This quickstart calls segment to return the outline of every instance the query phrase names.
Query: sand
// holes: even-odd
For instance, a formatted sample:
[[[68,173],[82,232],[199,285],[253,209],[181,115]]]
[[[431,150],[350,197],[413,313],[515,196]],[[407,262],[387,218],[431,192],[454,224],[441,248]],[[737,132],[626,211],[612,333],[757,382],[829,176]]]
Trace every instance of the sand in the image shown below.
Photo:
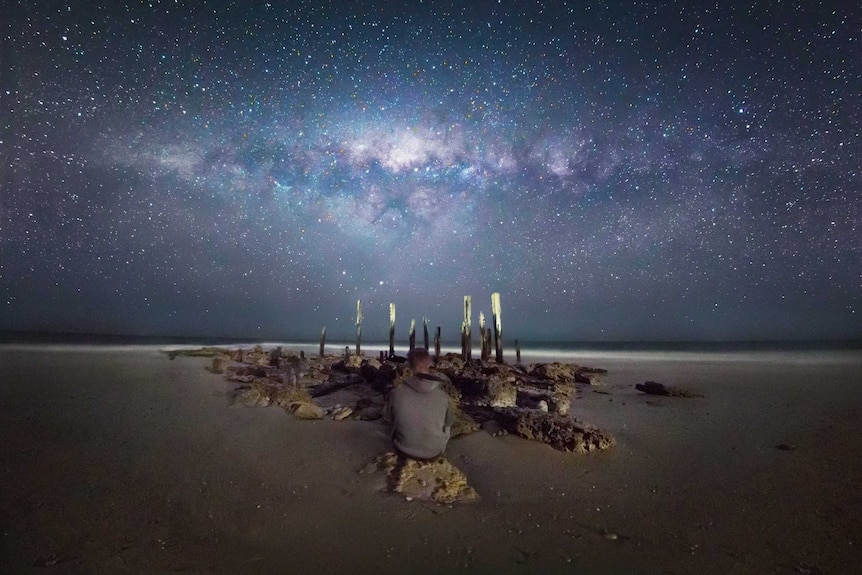
[[[791,356],[767,362],[701,357],[669,361],[607,355],[585,362],[610,369],[604,385],[586,391],[573,405],[574,414],[616,434],[618,445],[609,451],[577,456],[512,436],[494,437],[482,431],[451,442],[447,455],[466,474],[483,499],[473,505],[449,507],[410,502],[379,492],[381,478],[356,472],[389,447],[383,424],[352,421],[297,421],[280,409],[232,407],[228,398],[233,385],[205,370],[209,359],[167,357],[155,349],[46,348],[2,346],[0,350],[0,526],[0,573],[449,573],[681,573],[727,574],[859,572],[862,518],[862,443],[858,438],[862,409],[862,356],[852,351],[841,357]],[[645,396],[632,387],[646,379],[684,386],[705,394],[703,399]]]

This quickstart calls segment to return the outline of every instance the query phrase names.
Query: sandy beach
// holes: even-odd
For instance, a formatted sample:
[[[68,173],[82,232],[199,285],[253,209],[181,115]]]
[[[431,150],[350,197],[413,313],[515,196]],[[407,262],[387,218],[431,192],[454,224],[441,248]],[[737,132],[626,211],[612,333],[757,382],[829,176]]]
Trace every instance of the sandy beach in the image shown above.
[[[388,447],[387,429],[381,422],[296,420],[278,407],[248,408],[230,405],[231,383],[205,369],[208,359],[180,357],[173,361],[155,348],[68,348],[0,345],[0,520],[0,571],[7,573],[466,573],[835,574],[859,572],[862,520],[862,444],[858,437],[862,408],[862,353],[795,354],[767,361],[719,355],[664,359],[606,354],[583,362],[610,370],[601,386],[586,387],[572,405],[573,414],[615,434],[617,445],[606,452],[570,455],[514,436],[494,437],[482,431],[452,440],[446,455],[466,474],[483,499],[477,503],[454,507],[411,502],[380,492],[382,478],[357,472]],[[634,385],[649,379],[702,392],[705,398],[654,397],[635,391]]]

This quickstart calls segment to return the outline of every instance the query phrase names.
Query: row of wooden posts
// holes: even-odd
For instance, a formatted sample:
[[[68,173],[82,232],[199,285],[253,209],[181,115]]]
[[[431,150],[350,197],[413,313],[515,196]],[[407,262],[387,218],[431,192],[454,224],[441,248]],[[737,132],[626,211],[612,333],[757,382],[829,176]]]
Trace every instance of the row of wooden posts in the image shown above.
[[[495,351],[495,359],[497,363],[503,363],[503,344],[501,316],[500,294],[496,292],[491,295],[493,328],[486,328],[484,314],[479,312],[480,328],[481,354],[482,361],[489,361],[491,354],[492,344]],[[461,356],[466,361],[472,359],[472,296],[464,296],[464,317],[461,327]],[[355,351],[356,355],[361,355],[362,322],[363,318],[361,300],[357,300],[356,318],[356,340]],[[390,303],[389,350],[390,357],[395,355],[395,327],[396,309],[394,303]],[[437,325],[434,340],[434,349],[435,357],[439,358],[441,354],[441,327]],[[409,335],[409,349],[414,350],[416,342],[415,320],[411,320]],[[424,348],[429,349],[429,338],[428,319],[423,317]],[[326,336],[326,325],[322,329],[320,340],[320,355],[324,356]],[[520,348],[518,340],[515,340],[517,362],[520,363]],[[349,348],[345,348],[345,353],[349,353]]]

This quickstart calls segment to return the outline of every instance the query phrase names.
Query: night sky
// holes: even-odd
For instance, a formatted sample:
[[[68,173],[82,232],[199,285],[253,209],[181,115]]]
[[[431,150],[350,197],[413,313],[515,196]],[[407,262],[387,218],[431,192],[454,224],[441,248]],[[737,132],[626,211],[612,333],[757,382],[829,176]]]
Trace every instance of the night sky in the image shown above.
[[[397,304],[399,335],[426,317],[451,340],[460,328],[463,295],[473,296],[474,321],[491,314],[490,294],[501,292],[504,334],[524,340],[719,340],[862,338],[862,16],[856,2],[513,2],[180,2],[67,1],[4,1],[0,20],[0,329],[259,338],[266,341],[316,337],[325,323],[331,338],[352,338],[356,299],[363,301],[367,339],[387,338],[389,302]]]

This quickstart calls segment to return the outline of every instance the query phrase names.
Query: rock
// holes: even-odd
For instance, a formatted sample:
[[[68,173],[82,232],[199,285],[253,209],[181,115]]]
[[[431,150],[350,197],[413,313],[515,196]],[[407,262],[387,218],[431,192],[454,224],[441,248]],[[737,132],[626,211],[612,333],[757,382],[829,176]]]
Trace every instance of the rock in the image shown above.
[[[452,380],[452,385],[458,392],[456,397],[460,396],[460,402],[470,405],[486,407],[512,407],[517,404],[518,390],[514,383],[504,376],[496,375],[485,377],[478,373],[468,371],[467,374],[455,376]]]
[[[326,416],[326,411],[321,406],[308,402],[303,402],[293,405],[292,412],[296,418],[308,420],[321,419]]]
[[[354,372],[358,373],[359,370],[362,366],[365,361],[365,357],[364,356],[352,354],[343,362],[348,371]]]
[[[573,365],[556,362],[546,363],[535,364],[530,366],[530,375],[544,379],[550,380],[556,383],[566,384],[570,384],[575,382],[576,371]]]
[[[497,376],[493,376],[485,382],[484,396],[477,405],[481,405],[491,407],[512,407],[516,405],[517,397],[517,389],[512,381]]]
[[[366,358],[363,364],[365,366],[369,366],[373,368],[378,370],[382,367],[382,363],[378,359],[373,357],[368,357],[370,358]]]
[[[460,371],[464,366],[464,362],[460,355],[452,353],[448,353],[440,357],[437,361],[434,366],[435,369],[441,371]]]
[[[356,385],[364,384],[365,380],[358,374],[354,374],[340,375],[332,374],[327,382],[316,385],[309,390],[312,397],[319,397],[333,393],[344,388]]]
[[[374,462],[377,468],[384,471],[387,476],[386,490],[401,494],[407,501],[418,500],[445,504],[473,502],[479,499],[477,492],[468,484],[466,476],[442,455],[430,461],[421,461],[406,457],[393,452],[389,452],[376,458]]]
[[[551,397],[549,403],[549,411],[562,415],[566,415],[569,413],[571,405],[571,399],[567,394],[561,393],[554,393]]]
[[[172,360],[178,356],[189,357],[219,357],[221,356],[230,357],[231,352],[225,349],[216,347],[202,347],[204,348],[162,351]]]
[[[331,418],[338,421],[342,420],[348,417],[353,413],[353,408],[346,406],[334,408],[330,414]]]
[[[478,431],[480,428],[480,424],[471,417],[458,408],[452,408],[455,415],[455,420],[451,427],[451,437],[453,438],[462,435],[466,435]]]
[[[276,389],[272,402],[288,411],[292,411],[294,406],[303,403],[313,403],[312,399],[307,392],[299,388],[290,385],[286,385]]]
[[[525,438],[546,443],[559,450],[568,452],[585,453],[591,451],[607,449],[615,444],[615,439],[609,433],[601,431],[593,426],[575,420],[570,417],[557,414],[516,408],[495,409],[495,418],[505,430]]]
[[[383,392],[391,386],[397,375],[396,370],[390,366],[384,366],[389,369],[383,369],[379,361],[375,359],[370,359],[360,367],[360,375],[371,387],[374,391]]]
[[[379,397],[363,397],[358,399],[353,407],[353,411],[352,418],[365,421],[375,421],[381,419],[384,415],[385,404]]]
[[[591,372],[585,372],[581,371],[574,374],[574,381],[577,383],[592,385],[595,385],[601,383],[601,378],[599,373]]]
[[[267,370],[261,367],[244,366],[240,366],[233,370],[233,375],[236,377],[250,376],[254,378],[263,378],[267,377]]]
[[[351,418],[366,421],[375,421],[381,419],[383,416],[383,405],[373,405],[354,410]]]
[[[249,386],[241,386],[235,390],[234,402],[249,407],[266,407],[272,404],[273,398],[273,391],[264,379],[256,378],[249,382]]]
[[[247,363],[262,367],[269,366],[269,362],[270,358],[269,354],[264,351],[261,345],[256,345],[253,350],[244,354],[244,362]]]
[[[482,423],[481,429],[487,433],[495,437],[507,434],[498,421],[492,419],[487,421],[483,425]]]
[[[229,357],[225,356],[217,356],[212,359],[212,365],[211,370],[213,373],[220,374],[224,373],[226,367],[230,362]]]
[[[693,398],[700,398],[705,397],[701,394],[697,394],[685,389],[667,385],[652,381],[647,381],[644,383],[635,385],[636,389],[645,393],[653,395],[670,396]]]

